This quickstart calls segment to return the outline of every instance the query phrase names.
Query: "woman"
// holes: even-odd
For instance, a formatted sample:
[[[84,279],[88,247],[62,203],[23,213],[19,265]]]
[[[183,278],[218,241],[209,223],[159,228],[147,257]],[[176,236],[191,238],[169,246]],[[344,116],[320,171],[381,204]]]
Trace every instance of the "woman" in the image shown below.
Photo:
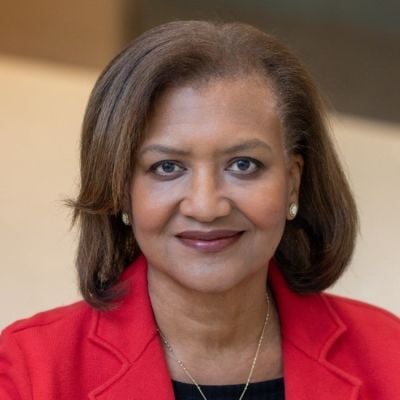
[[[81,230],[77,261],[81,290],[85,301],[43,313],[12,325],[3,332],[0,347],[0,399],[275,399],[392,399],[400,397],[400,384],[396,376],[400,367],[399,320],[391,314],[368,305],[320,292],[338,279],[351,258],[357,225],[355,204],[326,130],[323,108],[312,82],[296,58],[280,42],[248,25],[189,21],[169,23],[146,32],[113,60],[99,78],[91,96],[84,121],[81,154],[81,190],[76,201],[71,202]]]

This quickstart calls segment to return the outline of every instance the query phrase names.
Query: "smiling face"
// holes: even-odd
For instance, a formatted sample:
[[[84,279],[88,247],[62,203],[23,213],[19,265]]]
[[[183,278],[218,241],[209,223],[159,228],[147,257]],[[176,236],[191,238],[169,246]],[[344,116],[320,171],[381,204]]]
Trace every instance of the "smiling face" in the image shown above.
[[[187,289],[202,292],[220,292],[232,289],[250,279],[265,277],[267,264],[273,256],[282,236],[290,203],[297,202],[302,162],[300,158],[286,155],[281,124],[277,113],[275,96],[264,80],[256,75],[246,78],[216,79],[199,86],[188,85],[167,89],[157,101],[147,127],[146,138],[139,151],[131,186],[131,207],[134,235],[149,264],[149,269],[157,279],[167,280]]]

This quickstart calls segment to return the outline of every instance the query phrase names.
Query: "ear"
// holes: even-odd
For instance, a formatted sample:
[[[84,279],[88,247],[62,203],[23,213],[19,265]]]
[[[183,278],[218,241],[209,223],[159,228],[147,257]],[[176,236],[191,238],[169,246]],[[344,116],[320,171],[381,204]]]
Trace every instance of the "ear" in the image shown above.
[[[302,174],[304,163],[303,157],[298,154],[293,154],[289,156],[287,169],[288,173],[288,200],[287,209],[289,210],[290,205],[294,203],[300,208],[299,201],[299,196],[301,181]]]

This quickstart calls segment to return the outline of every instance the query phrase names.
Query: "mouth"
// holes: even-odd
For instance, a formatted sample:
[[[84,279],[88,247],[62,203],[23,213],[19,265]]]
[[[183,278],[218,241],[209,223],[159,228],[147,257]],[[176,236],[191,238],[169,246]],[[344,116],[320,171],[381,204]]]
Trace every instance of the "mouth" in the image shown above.
[[[241,237],[244,231],[225,230],[216,230],[212,231],[188,231],[182,232],[176,236],[179,241],[184,245],[193,249],[203,252],[217,252],[223,250],[232,245]]]

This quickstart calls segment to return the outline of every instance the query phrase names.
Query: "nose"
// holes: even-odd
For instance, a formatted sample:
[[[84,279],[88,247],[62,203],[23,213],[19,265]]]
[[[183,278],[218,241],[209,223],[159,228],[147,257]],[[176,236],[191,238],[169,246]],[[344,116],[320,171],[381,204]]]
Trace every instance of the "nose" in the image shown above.
[[[184,216],[193,218],[201,222],[211,222],[218,218],[224,217],[230,214],[231,210],[231,201],[224,194],[218,178],[210,171],[206,171],[193,175],[187,190],[180,204],[180,211]]]

